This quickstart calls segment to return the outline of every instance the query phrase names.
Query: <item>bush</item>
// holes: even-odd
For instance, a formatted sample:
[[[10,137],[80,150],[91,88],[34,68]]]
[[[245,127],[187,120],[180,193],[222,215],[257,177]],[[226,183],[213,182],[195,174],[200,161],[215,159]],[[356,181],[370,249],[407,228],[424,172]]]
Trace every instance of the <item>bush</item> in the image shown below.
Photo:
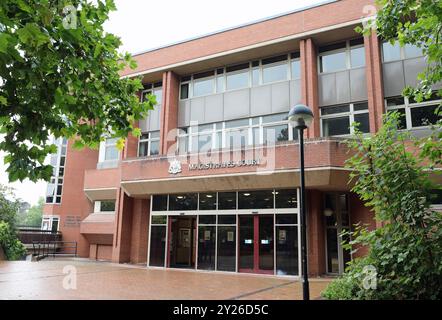
[[[18,260],[23,258],[26,253],[26,249],[17,237],[15,233],[10,227],[8,223],[0,220],[0,245],[3,249],[8,260]]]
[[[347,166],[352,169],[351,177],[355,183],[352,189],[375,213],[377,220],[383,222],[383,227],[370,231],[358,225],[352,235],[353,240],[344,245],[348,249],[363,246],[369,248],[368,255],[350,263],[342,277],[332,282],[322,295],[327,299],[442,299],[442,214],[431,209],[429,201],[431,190],[441,187],[432,184],[429,174],[434,164],[428,154],[424,154],[420,144],[407,134],[397,130],[399,115],[395,113],[386,117],[383,127],[374,135],[367,138],[358,133],[356,139],[348,143],[357,153],[347,161]],[[366,286],[367,270],[368,265],[375,274],[375,286]],[[408,150],[414,144],[420,152],[416,155]]]

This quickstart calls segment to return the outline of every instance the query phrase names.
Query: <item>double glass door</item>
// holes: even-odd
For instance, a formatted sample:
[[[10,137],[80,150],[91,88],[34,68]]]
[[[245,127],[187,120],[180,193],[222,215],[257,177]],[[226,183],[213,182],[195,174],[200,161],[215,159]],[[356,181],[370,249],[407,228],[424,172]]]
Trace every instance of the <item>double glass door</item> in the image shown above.
[[[274,219],[273,215],[239,215],[239,259],[238,263],[240,272],[266,273],[273,274],[274,270]]]

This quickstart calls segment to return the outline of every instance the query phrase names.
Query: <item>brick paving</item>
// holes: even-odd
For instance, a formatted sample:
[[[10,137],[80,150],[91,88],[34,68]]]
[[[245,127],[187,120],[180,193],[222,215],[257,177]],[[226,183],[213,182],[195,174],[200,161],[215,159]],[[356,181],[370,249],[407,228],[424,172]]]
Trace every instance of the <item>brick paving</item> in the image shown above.
[[[270,276],[202,272],[183,270],[171,270],[149,269],[143,266],[116,264],[79,259],[48,259],[38,262],[0,262],[0,299],[30,299],[34,300],[45,299],[145,299],[153,300],[168,299],[199,300],[204,299],[217,300],[240,299],[252,300],[283,299],[302,299],[302,289],[301,282],[295,279]],[[320,297],[320,293],[329,283],[330,279],[310,279],[311,298],[316,299]],[[65,290],[62,283],[69,284],[69,279],[63,270],[67,265],[66,272],[75,268],[77,274],[76,289]]]

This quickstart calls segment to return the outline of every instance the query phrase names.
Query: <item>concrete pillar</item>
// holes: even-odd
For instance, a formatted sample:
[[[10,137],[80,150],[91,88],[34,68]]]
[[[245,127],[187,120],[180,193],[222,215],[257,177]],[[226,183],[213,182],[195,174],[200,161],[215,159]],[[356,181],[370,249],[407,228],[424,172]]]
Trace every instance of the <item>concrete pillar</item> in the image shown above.
[[[312,38],[300,40],[301,78],[301,91],[302,103],[308,106],[312,109],[314,116],[314,121],[307,131],[307,138],[313,138],[320,137],[319,101],[318,94],[318,81],[317,58],[316,48]]]
[[[121,187],[117,192],[116,211],[115,228],[113,242],[112,261],[116,263],[121,263],[130,262],[131,241],[132,227],[132,218],[133,198],[126,195]]]
[[[164,155],[167,154],[169,149],[173,153],[176,149],[173,147],[176,146],[176,134],[173,130],[177,128],[178,120],[179,89],[179,77],[171,71],[168,71],[163,74],[163,105],[161,110],[160,123],[161,132],[160,135],[160,154]]]
[[[377,132],[382,125],[382,117],[385,111],[384,102],[382,71],[382,64],[380,48],[380,42],[374,30],[370,35],[364,37],[364,41],[366,61],[366,74],[367,90],[369,110],[370,132],[373,133]]]

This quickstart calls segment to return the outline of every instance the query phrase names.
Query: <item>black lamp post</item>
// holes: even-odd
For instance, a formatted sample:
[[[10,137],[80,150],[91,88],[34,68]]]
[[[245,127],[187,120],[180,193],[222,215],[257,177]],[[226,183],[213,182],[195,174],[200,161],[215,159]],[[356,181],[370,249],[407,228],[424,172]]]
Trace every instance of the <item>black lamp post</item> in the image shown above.
[[[305,199],[305,186],[304,163],[304,147],[303,132],[311,123],[313,119],[313,113],[306,105],[295,105],[290,111],[288,117],[289,121],[298,131],[300,162],[300,208],[301,218],[300,222],[301,226],[301,243],[302,265],[303,293],[303,300],[309,300],[309,291],[308,272],[307,257],[306,234],[306,222]]]

